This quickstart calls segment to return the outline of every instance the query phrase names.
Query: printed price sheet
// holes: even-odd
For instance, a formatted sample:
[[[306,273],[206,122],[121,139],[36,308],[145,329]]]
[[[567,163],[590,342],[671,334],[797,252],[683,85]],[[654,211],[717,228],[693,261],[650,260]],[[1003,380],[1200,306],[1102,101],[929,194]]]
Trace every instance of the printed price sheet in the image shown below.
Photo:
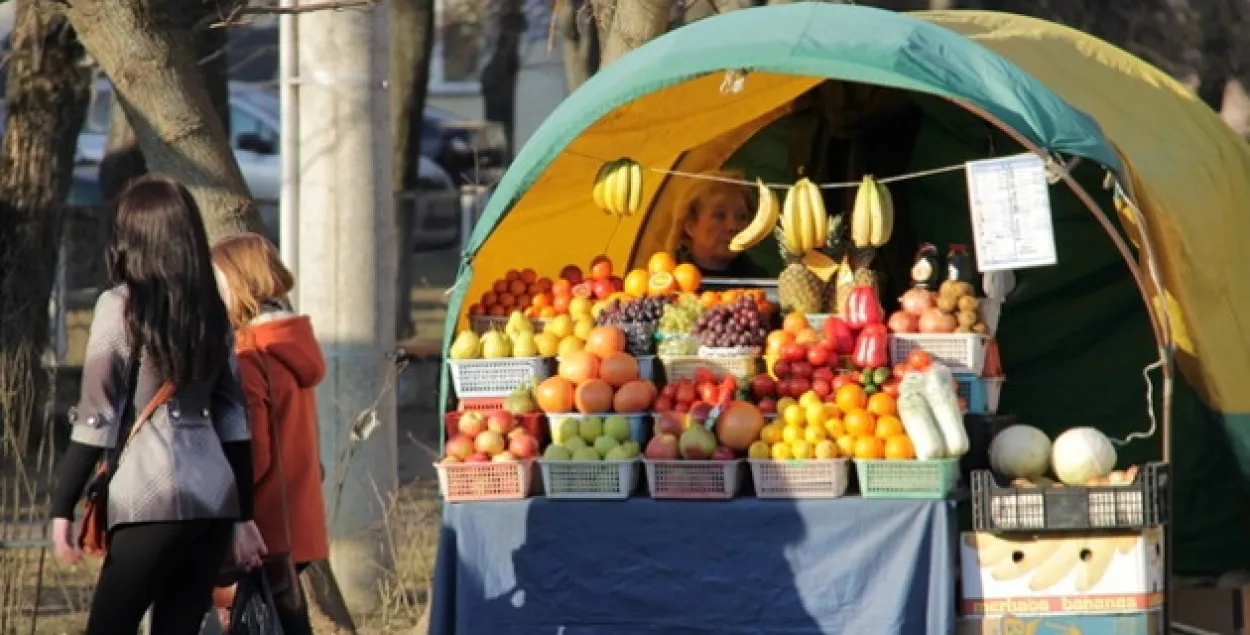
[[[1057,258],[1045,165],[1041,157],[1028,153],[1019,155],[967,162],[966,169],[972,227],[978,270],[982,272],[1055,265]]]

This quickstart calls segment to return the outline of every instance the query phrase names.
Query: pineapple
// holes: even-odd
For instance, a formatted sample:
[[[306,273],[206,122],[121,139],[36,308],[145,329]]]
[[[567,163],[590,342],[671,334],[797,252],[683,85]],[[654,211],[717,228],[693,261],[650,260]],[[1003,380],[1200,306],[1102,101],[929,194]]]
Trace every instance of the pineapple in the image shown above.
[[[782,310],[786,312],[819,313],[822,307],[827,285],[801,262],[803,254],[794,254],[786,250],[779,227],[776,231],[781,255],[786,264],[778,279],[778,292]]]

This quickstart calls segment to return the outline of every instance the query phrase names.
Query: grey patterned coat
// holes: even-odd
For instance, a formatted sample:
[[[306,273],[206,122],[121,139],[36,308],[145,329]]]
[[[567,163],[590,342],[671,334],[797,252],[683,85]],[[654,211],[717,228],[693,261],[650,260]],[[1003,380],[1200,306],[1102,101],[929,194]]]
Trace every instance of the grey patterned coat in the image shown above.
[[[177,387],[175,395],[157,410],[126,447],[109,488],[107,516],[109,527],[125,523],[238,518],[239,508],[233,473],[220,445],[224,442],[248,440],[250,435],[232,340],[222,343],[230,348],[229,364],[215,381]],[[126,288],[118,287],[105,291],[97,301],[90,330],[83,371],[80,400],[71,415],[73,441],[94,447],[115,448],[119,442],[119,419],[127,399],[131,349],[125,321]],[[141,412],[158,390],[163,380],[145,357],[139,369],[134,412]]]

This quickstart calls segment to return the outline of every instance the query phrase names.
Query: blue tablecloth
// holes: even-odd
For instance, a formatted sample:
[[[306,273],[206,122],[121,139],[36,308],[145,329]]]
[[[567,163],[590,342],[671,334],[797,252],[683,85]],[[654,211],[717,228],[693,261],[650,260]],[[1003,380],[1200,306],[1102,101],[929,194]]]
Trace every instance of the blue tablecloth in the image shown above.
[[[432,600],[430,635],[947,635],[954,630],[954,503],[939,501],[869,500],[851,497],[831,500],[785,501],[744,498],[723,502],[672,502],[638,498],[622,502],[568,502],[537,498],[521,501],[445,505]]]

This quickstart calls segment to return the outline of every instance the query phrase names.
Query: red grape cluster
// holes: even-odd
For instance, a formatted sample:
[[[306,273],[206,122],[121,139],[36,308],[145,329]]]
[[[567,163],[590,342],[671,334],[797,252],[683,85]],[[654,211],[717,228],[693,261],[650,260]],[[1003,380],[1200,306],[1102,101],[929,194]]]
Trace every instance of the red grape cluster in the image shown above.
[[[767,338],[768,331],[766,319],[760,312],[756,303],[750,297],[742,296],[731,304],[726,304],[713,307],[704,311],[696,321],[694,331],[703,346],[713,348],[756,347],[763,346]]]

